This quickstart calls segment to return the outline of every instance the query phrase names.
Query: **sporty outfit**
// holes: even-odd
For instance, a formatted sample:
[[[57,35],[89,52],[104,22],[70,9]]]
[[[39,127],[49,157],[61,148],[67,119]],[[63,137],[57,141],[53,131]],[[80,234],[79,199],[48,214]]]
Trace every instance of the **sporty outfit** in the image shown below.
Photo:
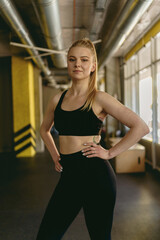
[[[81,151],[70,154],[60,154],[61,159],[60,162],[63,168],[60,179],[51,198],[47,207],[37,236],[37,240],[60,240],[72,222],[79,212],[82,207],[83,209],[86,223],[91,240],[111,240],[111,232],[114,208],[116,196],[116,180],[114,172],[109,162],[97,157],[89,158],[83,156]],[[67,91],[62,93],[62,94],[55,110],[54,117],[55,128],[59,131],[59,135],[82,136],[90,136],[98,135],[102,126],[102,121],[94,114],[92,107],[90,110],[86,109],[82,109],[84,105],[80,108],[72,111],[66,111],[61,108],[62,101]]]

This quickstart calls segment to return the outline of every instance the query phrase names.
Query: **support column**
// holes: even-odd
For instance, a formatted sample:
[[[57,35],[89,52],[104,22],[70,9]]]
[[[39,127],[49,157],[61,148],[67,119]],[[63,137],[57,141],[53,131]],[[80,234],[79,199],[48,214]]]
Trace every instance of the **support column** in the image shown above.
[[[44,152],[45,149],[44,144],[40,135],[40,126],[42,122],[43,118],[43,102],[42,85],[42,77],[41,77],[39,69],[35,68],[34,71],[34,87],[35,105],[35,122],[36,128],[35,126],[36,136],[36,152]]]
[[[107,63],[106,68],[106,88],[107,93],[108,93],[114,97],[118,99],[119,99],[120,91],[120,85],[119,80],[120,82],[119,70],[119,66],[118,59],[116,58],[111,58],[109,62]],[[117,129],[119,128],[118,121],[114,118],[109,115],[107,118],[108,132],[109,136],[115,137]]]
[[[34,70],[33,66],[31,62],[26,61],[19,57],[12,57],[12,80],[13,102],[13,118],[14,140],[14,150],[17,157],[30,157],[35,155],[36,151],[35,152],[36,147],[35,120],[35,110],[34,87]]]

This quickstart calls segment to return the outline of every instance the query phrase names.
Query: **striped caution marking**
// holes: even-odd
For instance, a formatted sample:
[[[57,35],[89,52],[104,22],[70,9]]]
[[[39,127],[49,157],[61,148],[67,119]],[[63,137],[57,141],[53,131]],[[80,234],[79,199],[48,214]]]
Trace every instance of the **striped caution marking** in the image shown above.
[[[34,155],[36,150],[36,138],[35,131],[31,124],[28,124],[28,125],[24,127],[18,131],[14,134],[14,148],[16,155],[24,157],[23,156],[25,150],[25,156],[26,156]],[[32,154],[31,153],[32,151]]]

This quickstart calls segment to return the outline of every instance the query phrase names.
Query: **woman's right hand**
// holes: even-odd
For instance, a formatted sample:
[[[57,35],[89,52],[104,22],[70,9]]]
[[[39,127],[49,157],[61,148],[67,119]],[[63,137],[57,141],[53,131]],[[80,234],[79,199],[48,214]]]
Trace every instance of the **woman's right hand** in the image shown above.
[[[61,160],[60,156],[55,162],[54,160],[55,166],[55,170],[58,172],[62,172],[63,171],[63,167],[61,165],[59,161]]]

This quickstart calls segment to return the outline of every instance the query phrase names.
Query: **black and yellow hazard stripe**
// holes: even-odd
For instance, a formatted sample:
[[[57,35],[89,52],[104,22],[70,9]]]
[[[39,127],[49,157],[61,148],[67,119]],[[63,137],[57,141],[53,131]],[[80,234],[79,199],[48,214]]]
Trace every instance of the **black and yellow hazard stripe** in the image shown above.
[[[31,62],[26,62],[23,58],[12,56],[12,84],[13,106],[13,118],[14,140],[14,149],[17,157],[31,157],[35,155],[36,151],[36,145],[35,122],[35,108],[34,85],[34,68]]]
[[[14,134],[14,148],[16,155],[19,155],[19,157],[21,153],[23,153],[22,156],[23,156],[25,150],[26,154],[25,152],[26,157],[28,155],[30,156],[31,150],[31,148],[34,153],[36,150],[36,134],[34,128],[30,125],[32,124],[28,124],[28,125],[24,127],[15,133]],[[27,153],[28,150],[28,154]]]

